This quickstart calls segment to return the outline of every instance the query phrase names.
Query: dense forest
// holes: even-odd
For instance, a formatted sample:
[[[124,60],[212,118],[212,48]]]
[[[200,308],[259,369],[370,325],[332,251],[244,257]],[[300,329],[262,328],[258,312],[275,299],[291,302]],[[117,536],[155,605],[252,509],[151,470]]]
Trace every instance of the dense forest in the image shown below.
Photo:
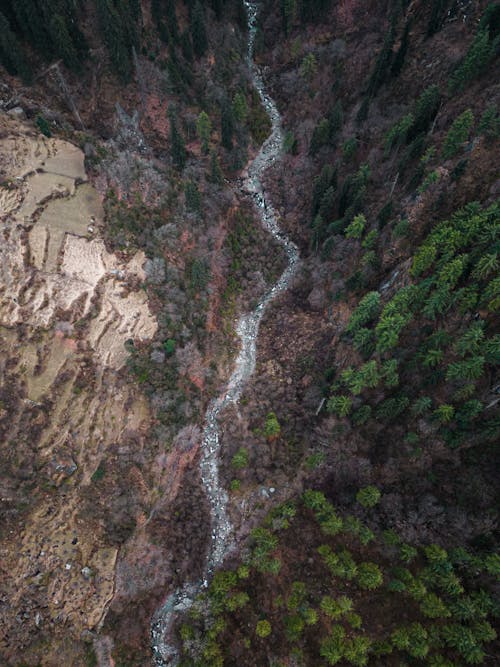
[[[256,369],[239,402],[221,416],[221,477],[236,538],[225,562],[173,628],[182,667],[370,665],[492,666],[498,663],[498,465],[500,385],[500,216],[498,199],[500,3],[480,0],[261,0],[254,58],[281,115],[284,134],[281,159],[266,173],[266,191],[285,231],[301,249],[301,265],[289,288],[267,309],[259,334]],[[40,409],[34,405],[16,435],[17,451],[6,454],[5,476],[15,509],[8,508],[2,539],[22,533],[39,502],[64,505],[63,491],[78,498],[77,519],[92,522],[93,539],[118,551],[114,595],[98,627],[86,627],[53,611],[50,626],[33,622],[52,574],[20,600],[32,615],[15,625],[9,608],[1,618],[7,639],[0,642],[6,665],[53,666],[63,664],[133,667],[151,664],[149,621],[167,592],[199,575],[210,536],[207,505],[196,465],[205,409],[227,380],[239,344],[234,328],[238,314],[249,311],[286,266],[282,248],[263,230],[250,200],[239,188],[242,176],[270,132],[271,123],[253,85],[246,60],[248,31],[245,4],[239,0],[7,0],[0,5],[0,65],[3,69],[2,113],[20,105],[28,122],[47,138],[65,138],[84,150],[86,170],[102,196],[105,217],[101,232],[109,251],[129,259],[136,250],[146,252],[144,290],[159,326],[152,342],[127,342],[128,361],[117,378],[146,399],[152,417],[142,445],[137,438],[102,446],[86,485],[74,476],[63,486],[31,480],[44,470],[37,439],[58,390]],[[21,376],[7,374],[0,399],[16,415],[24,390]],[[96,381],[87,359],[74,395]],[[14,442],[8,419],[0,423],[5,444]],[[86,319],[77,322],[84,337]]]

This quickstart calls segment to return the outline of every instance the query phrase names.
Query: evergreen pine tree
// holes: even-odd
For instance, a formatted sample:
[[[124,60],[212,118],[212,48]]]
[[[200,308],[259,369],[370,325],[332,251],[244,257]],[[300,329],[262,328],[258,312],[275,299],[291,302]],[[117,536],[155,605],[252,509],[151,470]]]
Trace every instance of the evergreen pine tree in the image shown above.
[[[202,6],[198,0],[194,7],[192,14],[191,26],[190,26],[194,52],[198,57],[202,57],[205,53],[208,47],[208,41],[205,24],[204,11]]]
[[[307,22],[310,21],[320,21],[329,9],[331,4],[331,0],[308,0],[301,3],[301,13],[303,21]]]
[[[283,28],[285,36],[289,36],[297,11],[297,0],[280,0],[282,19]]]
[[[124,82],[129,80],[132,72],[131,55],[131,46],[127,29],[124,25],[122,20],[115,7],[112,0],[96,0],[97,11],[100,25],[103,35],[105,43],[109,52],[114,69]]]
[[[367,93],[369,97],[373,97],[377,92],[385,80],[387,76],[391,63],[392,57],[392,49],[394,42],[394,29],[392,25],[386,34],[382,48],[377,58],[374,69],[370,77],[367,88]]]
[[[181,39],[181,46],[184,57],[188,63],[192,63],[194,59],[194,53],[190,35],[187,30],[182,33]]]
[[[221,143],[227,150],[231,150],[233,147],[233,143],[234,123],[231,105],[225,100],[221,107]]]
[[[81,64],[78,52],[74,46],[73,41],[68,29],[66,21],[60,14],[54,14],[49,25],[49,31],[53,42],[54,48],[58,56],[60,56],[67,67],[77,72],[81,70]]]
[[[210,170],[209,181],[214,184],[221,185],[223,181],[223,175],[216,152],[212,149],[211,153]]]
[[[138,25],[140,25],[139,17],[140,13],[140,6],[138,10],[136,3],[136,0],[114,0],[117,11],[121,19],[122,25],[122,30],[123,38],[126,43],[129,52],[131,52],[132,48],[133,47],[137,48],[139,44]]]
[[[166,12],[165,10],[168,31],[173,40],[177,42],[179,39],[179,30],[175,6],[175,0],[167,0],[166,3]]]
[[[4,15],[0,12],[0,62],[11,75],[19,75],[25,83],[29,83],[32,77],[31,72],[21,47],[15,35],[12,31],[9,23]]]
[[[222,12],[223,8],[224,0],[211,0],[211,4],[212,8],[214,11],[217,19],[220,20],[222,16]]]
[[[184,140],[177,127],[177,119],[175,111],[169,111],[170,127],[170,140],[172,161],[175,167],[180,171],[185,167],[187,157]]]
[[[447,7],[449,3],[449,0],[433,0],[432,8],[428,26],[427,31],[428,38],[438,32],[441,28],[445,17],[445,12]]]
[[[197,131],[198,136],[201,142],[202,151],[204,154],[208,154],[210,136],[211,132],[211,122],[209,117],[206,112],[203,111],[199,114],[196,125]]]
[[[399,48],[394,59],[391,69],[391,74],[394,76],[398,76],[401,71],[404,64],[409,43],[409,39],[410,21],[407,21],[401,40],[401,43]]]
[[[163,4],[162,0],[151,0],[151,15],[154,23],[158,26],[161,21],[163,17]]]
[[[16,16],[18,24],[25,38],[41,53],[46,57],[51,57],[53,54],[52,44],[46,28],[46,23],[42,14],[35,0],[16,0],[13,6]]]

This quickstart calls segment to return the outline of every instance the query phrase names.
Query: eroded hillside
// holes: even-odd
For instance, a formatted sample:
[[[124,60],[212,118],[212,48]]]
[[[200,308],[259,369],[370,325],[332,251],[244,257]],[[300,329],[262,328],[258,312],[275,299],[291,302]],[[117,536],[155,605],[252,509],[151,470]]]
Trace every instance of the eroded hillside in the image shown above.
[[[2,641],[6,656],[13,655],[42,628],[70,623],[77,634],[100,626],[114,592],[117,546],[109,543],[96,516],[82,507],[82,495],[90,494],[91,481],[101,474],[112,449],[118,446],[137,455],[144,446],[144,437],[151,420],[147,402],[119,373],[128,355],[126,341],[148,342],[154,335],[158,326],[144,293],[137,288],[144,279],[145,254],[138,252],[127,261],[107,251],[99,230],[104,222],[101,199],[86,177],[83,152],[71,142],[42,136],[29,125],[3,114],[0,152],[2,225],[0,326],[2,335],[2,489],[5,523],[2,539],[2,559],[4,602],[2,609]],[[140,498],[147,504],[149,492],[140,475],[135,481]],[[20,512],[23,517],[21,526],[16,519]]]
[[[285,138],[282,157],[267,173],[264,185],[282,226],[301,249],[302,263],[290,286],[267,310],[258,336],[256,370],[238,402],[221,416],[221,470],[236,547],[189,613],[180,609],[174,634],[185,665],[431,665],[495,664],[496,482],[498,427],[498,3],[461,1],[267,0],[260,3],[255,58],[282,116]],[[198,2],[30,2],[0,9],[0,60],[6,69],[0,92],[0,191],[1,533],[0,657],[9,665],[134,667],[151,664],[150,625],[153,614],[169,593],[200,575],[210,538],[209,507],[198,469],[205,409],[213,396],[222,394],[237,351],[236,317],[251,310],[285,266],[282,250],[263,230],[241,183],[270,126],[248,72],[245,4],[237,0]],[[36,7],[38,34],[19,7]],[[65,23],[72,50],[61,37]],[[51,7],[63,20],[52,22]]]

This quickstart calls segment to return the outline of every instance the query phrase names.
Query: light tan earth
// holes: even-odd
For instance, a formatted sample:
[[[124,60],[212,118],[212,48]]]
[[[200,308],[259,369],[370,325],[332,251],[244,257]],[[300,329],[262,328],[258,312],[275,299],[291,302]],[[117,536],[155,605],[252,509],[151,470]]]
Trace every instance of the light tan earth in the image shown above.
[[[103,241],[95,233],[104,216],[99,194],[86,180],[83,152],[70,143],[37,135],[31,128],[6,117],[3,129],[10,134],[0,142],[0,169],[7,184],[0,186],[0,218],[4,243],[0,245],[0,324],[9,327],[22,323],[48,328],[56,323],[57,311],[64,311],[65,320],[72,323],[88,315],[92,299],[97,296],[101,307],[88,342],[101,361],[116,368],[123,364],[127,355],[123,344],[129,339],[150,339],[157,330],[157,322],[150,312],[143,292],[127,290],[127,281],[146,278],[142,269],[146,257],[140,252],[126,264],[106,251]]]
[[[30,125],[0,114],[0,387],[12,382],[18,394],[0,402],[0,413],[8,419],[7,437],[1,444],[0,456],[17,470],[25,460],[34,468],[33,485],[38,500],[15,528],[0,533],[0,588],[3,592],[0,607],[0,655],[14,654],[23,638],[55,625],[77,638],[85,631],[97,629],[102,623],[115,589],[117,548],[105,541],[102,521],[82,511],[82,495],[90,489],[115,450],[124,440],[133,442],[140,453],[151,419],[145,398],[119,374],[127,358],[126,341],[148,341],[158,329],[144,291],[137,287],[145,280],[143,252],[126,262],[107,251],[98,231],[104,220],[101,199],[86,177],[83,152],[69,142],[43,137]],[[0,505],[16,516],[20,485],[0,475]],[[148,506],[148,484],[140,483],[143,505]],[[145,521],[141,512],[137,511],[136,522]]]

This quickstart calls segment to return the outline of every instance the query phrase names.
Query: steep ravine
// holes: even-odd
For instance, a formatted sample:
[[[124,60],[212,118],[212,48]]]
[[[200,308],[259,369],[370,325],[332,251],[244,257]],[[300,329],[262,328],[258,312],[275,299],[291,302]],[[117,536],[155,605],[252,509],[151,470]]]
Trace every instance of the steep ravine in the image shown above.
[[[253,55],[259,7],[257,3],[245,2],[248,19],[248,66],[251,71],[253,84],[272,123],[272,131],[258,154],[249,166],[246,175],[240,182],[241,190],[252,197],[263,226],[283,247],[287,256],[287,266],[277,282],[262,296],[254,310],[241,316],[236,328],[241,344],[240,351],[235,361],[234,368],[224,392],[209,405],[205,417],[200,464],[200,472],[211,508],[211,541],[201,579],[193,582],[187,582],[168,597],[153,619],[152,632],[152,645],[155,665],[159,667],[178,664],[178,654],[170,636],[176,616],[189,608],[198,592],[204,587],[216,568],[221,565],[231,546],[232,527],[227,512],[227,495],[219,480],[219,415],[232,403],[237,403],[248,379],[254,372],[256,360],[256,346],[260,323],[266,308],[280,293],[286,290],[297,267],[299,259],[298,247],[280,230],[277,213],[267,199],[262,182],[263,174],[280,156],[283,139],[280,115],[272,98],[268,95],[260,69],[253,61]]]

